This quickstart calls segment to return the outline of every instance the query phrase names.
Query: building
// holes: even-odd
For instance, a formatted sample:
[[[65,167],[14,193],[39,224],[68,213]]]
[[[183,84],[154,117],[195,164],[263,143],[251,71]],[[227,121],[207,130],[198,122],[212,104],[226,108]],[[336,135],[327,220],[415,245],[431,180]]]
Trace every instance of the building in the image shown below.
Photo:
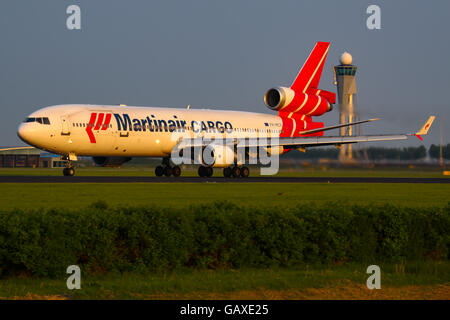
[[[334,66],[335,82],[337,86],[339,109],[340,109],[339,122],[341,124],[351,123],[356,120],[357,111],[356,108],[355,100],[357,92],[355,75],[356,73],[357,67],[351,64],[352,62],[352,57],[348,52],[344,52],[341,56],[340,61],[341,65]],[[339,160],[342,162],[353,162],[353,155],[352,144],[345,144],[340,146],[340,151]],[[340,128],[340,136],[353,136],[353,128],[349,126]]]
[[[36,148],[30,147],[0,147],[0,167],[13,168],[50,168],[65,167],[66,161],[60,159],[60,156],[48,153],[45,153],[40,150]]]

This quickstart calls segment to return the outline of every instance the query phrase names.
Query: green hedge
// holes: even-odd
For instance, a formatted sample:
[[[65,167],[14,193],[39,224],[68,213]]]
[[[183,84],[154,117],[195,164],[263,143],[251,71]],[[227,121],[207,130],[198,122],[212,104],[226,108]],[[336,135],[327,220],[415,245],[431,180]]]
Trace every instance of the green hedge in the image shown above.
[[[59,276],[65,273],[67,266],[77,263],[87,273],[102,273],[114,271],[162,271],[183,268],[222,268],[290,266],[308,263],[323,263],[362,262],[375,263],[430,259],[450,259],[450,204],[443,208],[410,208],[391,206],[353,206],[335,203],[318,206],[311,204],[287,209],[278,207],[258,208],[241,207],[231,203],[222,202],[179,209],[143,207],[125,208],[109,208],[105,203],[99,202],[83,210],[73,211],[59,209],[27,211],[19,210],[0,212],[0,275],[23,273],[39,276]]]

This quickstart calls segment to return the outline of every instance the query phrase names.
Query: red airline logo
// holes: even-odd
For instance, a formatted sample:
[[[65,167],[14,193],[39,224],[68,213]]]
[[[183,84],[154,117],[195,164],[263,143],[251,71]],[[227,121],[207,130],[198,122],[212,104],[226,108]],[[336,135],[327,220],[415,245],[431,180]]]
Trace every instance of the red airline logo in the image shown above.
[[[91,113],[90,119],[87,128],[86,126],[86,131],[89,137],[91,143],[96,143],[96,140],[94,135],[93,130],[106,130],[109,126],[111,119],[111,114],[107,114],[101,113]]]

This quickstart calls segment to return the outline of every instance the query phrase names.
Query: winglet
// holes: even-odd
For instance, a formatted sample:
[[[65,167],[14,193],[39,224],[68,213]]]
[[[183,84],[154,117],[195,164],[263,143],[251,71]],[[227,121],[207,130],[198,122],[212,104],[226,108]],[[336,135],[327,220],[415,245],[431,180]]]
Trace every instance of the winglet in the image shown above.
[[[435,119],[435,116],[430,116],[426,122],[421,129],[417,132],[415,134],[418,138],[422,140],[421,137],[423,135],[427,135],[430,128],[432,124]]]

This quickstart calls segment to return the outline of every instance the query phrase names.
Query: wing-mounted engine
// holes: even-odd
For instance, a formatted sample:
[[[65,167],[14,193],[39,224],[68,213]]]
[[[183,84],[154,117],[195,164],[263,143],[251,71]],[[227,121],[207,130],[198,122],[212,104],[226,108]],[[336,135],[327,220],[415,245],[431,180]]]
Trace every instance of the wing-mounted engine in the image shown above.
[[[92,159],[97,166],[106,167],[119,167],[124,163],[129,161],[133,158],[129,157],[93,157]]]
[[[216,167],[220,167],[224,168],[234,164],[237,156],[232,147],[225,145],[220,145],[210,144],[205,147],[203,151],[203,163],[210,166]]]

